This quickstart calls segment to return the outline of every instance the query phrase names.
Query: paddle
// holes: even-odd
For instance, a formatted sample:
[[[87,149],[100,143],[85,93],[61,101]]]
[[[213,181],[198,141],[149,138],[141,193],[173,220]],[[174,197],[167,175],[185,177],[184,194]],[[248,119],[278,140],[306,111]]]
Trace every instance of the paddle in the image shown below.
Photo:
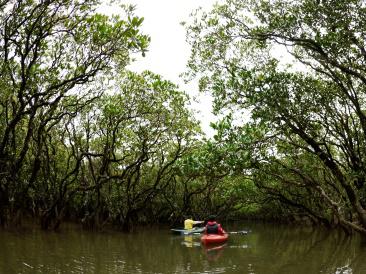
[[[247,235],[247,234],[252,231],[248,231],[245,230],[241,231],[236,231],[224,232],[227,234],[234,234],[243,235]],[[202,235],[202,233],[193,233],[191,234],[198,235]]]
[[[228,234],[235,234],[246,235],[250,232],[248,231],[232,231],[230,232],[225,232]]]

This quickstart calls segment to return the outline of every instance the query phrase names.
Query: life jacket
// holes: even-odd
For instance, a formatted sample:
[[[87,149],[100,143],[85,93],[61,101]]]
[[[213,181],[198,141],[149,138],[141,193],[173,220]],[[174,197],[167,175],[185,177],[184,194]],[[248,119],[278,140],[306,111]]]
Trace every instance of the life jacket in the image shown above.
[[[217,223],[216,222],[212,223],[208,222],[210,223],[207,223],[206,228],[206,233],[209,234],[218,234],[219,230],[219,227]]]

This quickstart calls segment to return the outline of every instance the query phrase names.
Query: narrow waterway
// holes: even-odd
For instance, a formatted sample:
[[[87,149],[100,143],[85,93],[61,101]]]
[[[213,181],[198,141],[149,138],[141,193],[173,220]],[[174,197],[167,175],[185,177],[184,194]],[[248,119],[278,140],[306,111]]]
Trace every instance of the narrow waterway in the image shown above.
[[[289,227],[270,224],[247,223],[233,226],[225,225],[227,231],[250,230],[248,235],[231,234],[226,244],[213,249],[206,249],[200,243],[200,235],[186,236],[179,236],[171,234],[168,228],[145,229],[136,233],[128,234],[117,232],[92,232],[84,231],[74,227],[63,227],[61,232],[46,232],[35,229],[30,229],[14,232],[0,230],[0,273],[158,273],[246,273],[250,274],[275,273],[288,274],[331,273],[366,273],[366,242],[360,236],[346,237],[343,233],[318,229]]]

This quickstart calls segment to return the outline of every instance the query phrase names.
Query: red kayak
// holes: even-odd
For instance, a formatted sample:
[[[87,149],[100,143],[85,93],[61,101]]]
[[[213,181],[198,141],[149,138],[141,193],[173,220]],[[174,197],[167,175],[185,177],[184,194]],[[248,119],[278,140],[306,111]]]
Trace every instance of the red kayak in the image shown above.
[[[228,239],[228,234],[226,233],[222,235],[216,234],[206,234],[201,237],[201,240],[202,244],[206,245],[211,244],[217,244],[226,242]]]

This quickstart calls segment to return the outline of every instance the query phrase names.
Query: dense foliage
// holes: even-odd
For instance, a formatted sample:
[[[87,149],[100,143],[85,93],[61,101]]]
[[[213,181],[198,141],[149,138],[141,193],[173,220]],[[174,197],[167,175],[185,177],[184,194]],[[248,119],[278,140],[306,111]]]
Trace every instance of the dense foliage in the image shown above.
[[[282,216],[305,218],[328,225],[339,225],[347,230],[366,232],[365,167],[366,158],[365,67],[365,2],[360,0],[342,1],[320,1],[316,0],[288,1],[247,1],[227,0],[225,4],[218,5],[209,13],[197,12],[194,22],[188,26],[188,39],[193,46],[190,64],[191,74],[202,75],[201,88],[212,92],[215,98],[216,110],[234,111],[245,110],[250,113],[250,118],[241,124],[243,128],[252,128],[243,145],[252,155],[249,167],[251,178],[265,198],[264,207],[270,203],[281,205],[273,207]],[[231,134],[241,138],[240,126],[230,126]]]
[[[57,228],[65,217],[81,220],[87,226],[102,226],[106,223],[115,223],[127,229],[135,222],[160,216],[162,193],[169,183],[174,171],[173,164],[185,151],[198,128],[186,107],[189,98],[173,84],[150,72],[139,74],[125,72],[124,68],[129,62],[131,53],[146,51],[149,41],[146,35],[140,34],[139,29],[143,19],[135,16],[131,7],[124,7],[125,15],[107,16],[96,12],[99,1],[14,1],[1,1],[0,8],[1,41],[0,48],[1,59],[0,136],[0,225],[19,224],[25,215],[39,220],[42,228]]]
[[[200,77],[200,89],[213,93],[215,113],[224,117],[213,126],[216,135],[211,139],[202,138],[198,124],[188,107],[190,98],[174,84],[149,71],[138,74],[126,70],[133,53],[145,54],[150,38],[139,31],[144,18],[135,17],[133,7],[123,6],[124,14],[107,16],[98,12],[99,0],[0,1],[0,176],[0,225],[19,225],[26,216],[36,220],[43,229],[57,229],[64,219],[75,220],[90,228],[112,224],[127,230],[140,223],[180,222],[185,214],[201,219],[214,212],[223,220],[241,217],[299,220],[329,226],[340,226],[346,230],[366,233],[366,137],[365,88],[366,81],[365,4],[361,1],[270,0],[252,1],[227,0],[206,13],[198,10],[187,27],[187,39],[193,47],[187,77]]]

